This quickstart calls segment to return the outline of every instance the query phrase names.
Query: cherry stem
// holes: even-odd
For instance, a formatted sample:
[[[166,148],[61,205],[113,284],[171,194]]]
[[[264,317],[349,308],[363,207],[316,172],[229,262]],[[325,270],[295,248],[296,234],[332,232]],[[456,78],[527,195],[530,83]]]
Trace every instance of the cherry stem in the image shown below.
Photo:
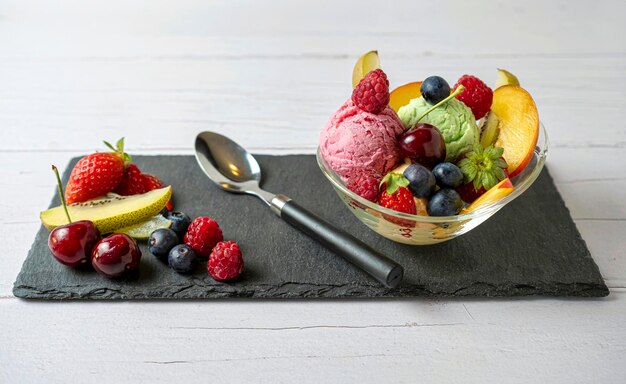
[[[451,99],[455,97],[466,89],[465,88],[462,84],[455,89],[453,93],[452,93],[447,97],[431,107],[418,118],[416,122],[417,123],[435,109],[447,102]]]
[[[57,167],[54,165],[52,165],[52,169],[55,174],[57,181],[58,190],[62,204],[69,223],[71,224],[72,222],[67,206],[65,199],[61,181]]]

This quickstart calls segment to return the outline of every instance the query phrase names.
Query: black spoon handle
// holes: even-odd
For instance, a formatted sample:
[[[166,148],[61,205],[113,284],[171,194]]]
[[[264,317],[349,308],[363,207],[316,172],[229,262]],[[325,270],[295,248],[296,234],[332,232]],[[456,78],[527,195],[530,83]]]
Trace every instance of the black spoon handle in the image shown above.
[[[403,277],[403,267],[399,264],[374,250],[364,243],[346,232],[333,226],[319,217],[282,195],[276,196],[282,200],[279,205],[273,205],[274,210],[278,212],[280,217],[293,226],[319,242],[329,249],[361,269],[386,286],[392,288],[398,287]]]

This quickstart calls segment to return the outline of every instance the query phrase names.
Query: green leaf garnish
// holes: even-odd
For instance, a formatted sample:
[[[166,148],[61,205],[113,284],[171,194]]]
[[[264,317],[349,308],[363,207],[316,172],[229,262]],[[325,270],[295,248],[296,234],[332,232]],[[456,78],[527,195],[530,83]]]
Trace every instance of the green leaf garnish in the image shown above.
[[[402,175],[404,174],[389,172],[381,181],[380,186],[386,183],[386,192],[389,196],[395,194],[397,190],[401,187],[406,187],[409,185],[409,181]]]
[[[504,151],[504,148],[490,146],[483,148],[479,145],[475,145],[472,151],[466,153],[465,158],[458,162],[458,166],[463,174],[465,184],[472,183],[475,190],[477,191],[481,188],[488,190],[507,177],[504,171],[508,165],[501,157]]]

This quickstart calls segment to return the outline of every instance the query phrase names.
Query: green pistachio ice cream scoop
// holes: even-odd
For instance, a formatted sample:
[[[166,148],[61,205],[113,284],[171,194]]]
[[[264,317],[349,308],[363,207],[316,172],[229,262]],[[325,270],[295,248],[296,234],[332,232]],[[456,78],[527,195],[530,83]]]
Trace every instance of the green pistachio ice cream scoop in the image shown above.
[[[480,141],[480,132],[473,114],[471,110],[462,102],[453,98],[433,110],[421,119],[419,122],[429,124],[438,128],[442,134],[446,147],[446,161],[454,161],[463,153],[473,148]],[[408,104],[399,109],[398,115],[404,126],[408,129],[414,126],[419,118],[433,106],[425,101],[423,97],[419,97],[411,100]]]

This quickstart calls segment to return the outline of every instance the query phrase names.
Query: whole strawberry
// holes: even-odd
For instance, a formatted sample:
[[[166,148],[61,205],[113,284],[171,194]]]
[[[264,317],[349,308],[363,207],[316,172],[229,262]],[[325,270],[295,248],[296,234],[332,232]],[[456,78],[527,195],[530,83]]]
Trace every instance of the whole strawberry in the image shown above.
[[[508,177],[507,164],[505,160],[502,156],[503,152],[503,148],[490,146],[486,148],[477,145],[473,150],[465,154],[465,157],[457,164],[463,174],[463,183],[455,189],[463,200],[468,203],[472,202],[501,181]]]
[[[418,213],[413,194],[408,188],[409,184],[409,180],[401,174],[390,172],[382,179],[382,190],[378,198],[378,204],[384,207],[400,212],[414,215]],[[414,226],[414,222],[405,219],[401,219],[384,213],[383,217],[388,221],[404,227],[410,227]]]
[[[232,280],[239,277],[243,270],[244,264],[241,251],[238,245],[232,241],[226,241],[216,244],[211,253],[207,265],[207,271],[215,280],[220,281]]]
[[[477,120],[485,116],[491,108],[493,97],[493,91],[481,80],[474,76],[466,74],[459,78],[453,89],[455,89],[460,85],[464,86],[465,90],[455,97],[461,101],[472,110],[474,116]]]
[[[68,204],[82,202],[102,196],[114,190],[118,185],[122,179],[125,167],[131,160],[130,156],[123,151],[124,139],[122,138],[117,143],[115,147],[105,141],[105,145],[114,151],[109,153],[101,152],[95,153],[84,157],[80,159],[71,172],[69,180],[66,186],[65,197]]]
[[[383,190],[380,195],[378,200],[378,204],[384,207],[400,212],[411,214],[416,214],[416,207],[414,199],[412,194],[408,188],[400,186],[396,191],[392,193],[388,193],[386,189]]]
[[[217,243],[223,241],[223,235],[221,229],[216,221],[208,217],[198,217],[191,222],[184,237],[184,243],[188,245],[200,256],[205,258],[210,256],[211,252]]]
[[[389,82],[385,73],[380,68],[368,73],[359,83],[352,93],[352,100],[357,107],[364,111],[376,114],[380,113],[389,103],[390,98],[389,91]]]

